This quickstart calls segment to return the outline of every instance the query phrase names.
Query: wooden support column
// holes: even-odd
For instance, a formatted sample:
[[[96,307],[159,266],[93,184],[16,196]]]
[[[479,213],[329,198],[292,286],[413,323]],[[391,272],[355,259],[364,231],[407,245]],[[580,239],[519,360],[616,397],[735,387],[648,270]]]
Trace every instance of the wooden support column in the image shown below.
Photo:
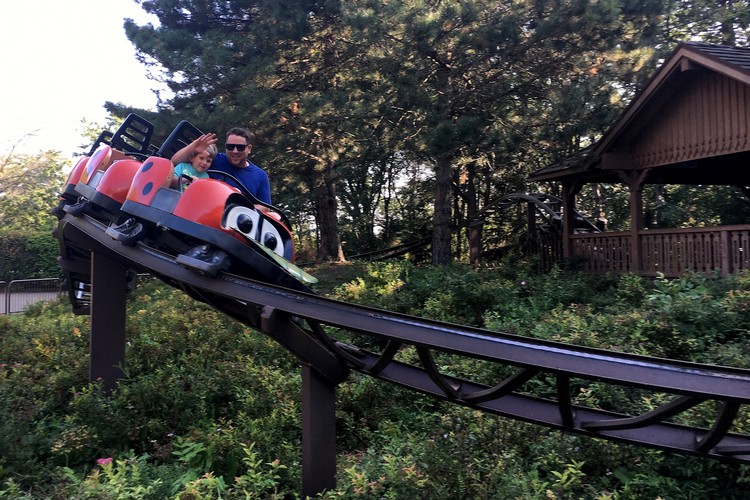
[[[641,245],[640,240],[640,232],[644,227],[642,189],[639,187],[635,189],[631,187],[630,192],[631,224],[630,247],[631,245],[630,273],[640,273],[642,270]]]
[[[731,250],[731,243],[729,235],[729,231],[725,229],[720,231],[721,265],[721,274],[725,276],[739,271],[739,269],[733,269],[730,256]]]
[[[630,272],[638,274],[643,271],[643,267],[640,236],[641,232],[645,228],[644,219],[642,187],[649,170],[644,170],[620,174],[625,179],[629,189],[630,200],[631,224],[630,248],[631,246]]]
[[[127,277],[128,268],[100,253],[93,252],[91,258],[91,317],[89,377],[91,381],[101,381],[105,390],[110,393],[116,386],[117,381],[124,377],[125,349],[126,344],[125,333]]]
[[[574,255],[571,236],[574,234],[575,224],[575,198],[583,186],[577,182],[563,182],[563,190],[562,194],[563,204],[563,257],[568,258]]]

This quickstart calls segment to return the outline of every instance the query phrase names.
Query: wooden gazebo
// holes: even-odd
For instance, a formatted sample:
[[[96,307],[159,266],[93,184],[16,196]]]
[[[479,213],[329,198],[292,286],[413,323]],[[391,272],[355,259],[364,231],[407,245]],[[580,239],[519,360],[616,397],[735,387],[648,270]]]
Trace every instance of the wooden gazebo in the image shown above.
[[[578,160],[541,169],[531,174],[531,181],[559,181],[563,188],[563,256],[581,256],[585,272],[616,271],[652,275],[660,272],[667,276],[677,276],[686,271],[731,274],[750,267],[750,224],[744,225],[681,229],[645,229],[642,190],[645,184],[731,185],[740,186],[747,195],[750,184],[750,49],[701,43],[684,42],[679,44],[610,130]],[[584,185],[591,183],[625,183],[629,190],[631,222],[629,231],[575,234],[573,220],[576,196]]]

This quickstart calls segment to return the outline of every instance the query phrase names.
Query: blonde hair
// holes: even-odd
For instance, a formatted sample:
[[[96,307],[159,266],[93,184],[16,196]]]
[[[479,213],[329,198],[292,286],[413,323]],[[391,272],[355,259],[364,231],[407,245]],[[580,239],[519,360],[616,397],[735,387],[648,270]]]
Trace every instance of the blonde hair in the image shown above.
[[[218,153],[218,150],[215,144],[210,144],[212,145],[207,146],[204,151],[206,151],[211,158],[215,158]],[[196,156],[203,151],[195,151],[190,154],[189,158],[190,162]]]

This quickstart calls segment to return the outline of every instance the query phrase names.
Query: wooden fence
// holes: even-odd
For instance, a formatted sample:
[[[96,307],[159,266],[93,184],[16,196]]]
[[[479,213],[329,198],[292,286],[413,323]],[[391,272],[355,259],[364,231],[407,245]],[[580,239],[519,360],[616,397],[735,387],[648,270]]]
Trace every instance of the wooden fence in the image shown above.
[[[640,262],[632,262],[631,232],[612,232],[572,235],[572,246],[574,254],[582,258],[584,272],[599,273],[610,271],[621,272],[632,272],[643,275],[652,276],[660,272],[669,277],[675,277],[687,271],[706,273],[734,274],[744,269],[750,269],[750,225],[679,229],[651,229],[640,231],[638,235],[640,254]]]

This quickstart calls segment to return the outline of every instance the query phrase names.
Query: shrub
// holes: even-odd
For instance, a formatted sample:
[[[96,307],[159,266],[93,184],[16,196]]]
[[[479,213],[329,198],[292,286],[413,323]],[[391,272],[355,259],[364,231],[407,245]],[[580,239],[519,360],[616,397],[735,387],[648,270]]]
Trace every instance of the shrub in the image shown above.
[[[0,255],[4,255],[0,262],[0,280],[9,281],[15,279],[22,279],[52,277],[61,277],[62,273],[56,260],[59,254],[59,244],[49,231],[26,234],[10,234],[4,233],[0,234]]]
[[[300,485],[300,374],[298,362],[272,340],[157,282],[148,279],[128,296],[126,375],[112,395],[87,379],[89,317],[72,315],[64,302],[40,305],[16,316],[0,318],[0,497],[21,498],[270,498],[295,497]],[[336,404],[339,469],[337,488],[322,496],[329,498],[666,498],[741,498],[747,486],[750,468],[691,458],[564,433],[438,401],[357,373],[338,387]],[[630,276],[587,277],[559,269],[548,275],[535,275],[522,265],[476,269],[458,265],[439,269],[419,268],[407,263],[378,264],[366,267],[362,277],[337,288],[337,297],[410,313],[476,324],[557,341],[648,354],[675,353],[690,359],[746,366],[749,362],[747,305],[750,280],[745,274],[727,280],[686,277],[681,281],[646,280]],[[665,395],[572,379],[575,404],[639,413],[664,403]],[[508,375],[509,368],[441,353],[434,358],[443,372],[495,383]],[[675,420],[707,425],[717,416],[714,404],[702,404]],[[523,386],[524,391],[554,398],[554,383],[539,376]],[[734,427],[741,433],[750,428],[750,411],[743,407]],[[351,334],[376,348],[383,346],[362,334]],[[404,349],[399,359],[415,360],[414,349]]]

